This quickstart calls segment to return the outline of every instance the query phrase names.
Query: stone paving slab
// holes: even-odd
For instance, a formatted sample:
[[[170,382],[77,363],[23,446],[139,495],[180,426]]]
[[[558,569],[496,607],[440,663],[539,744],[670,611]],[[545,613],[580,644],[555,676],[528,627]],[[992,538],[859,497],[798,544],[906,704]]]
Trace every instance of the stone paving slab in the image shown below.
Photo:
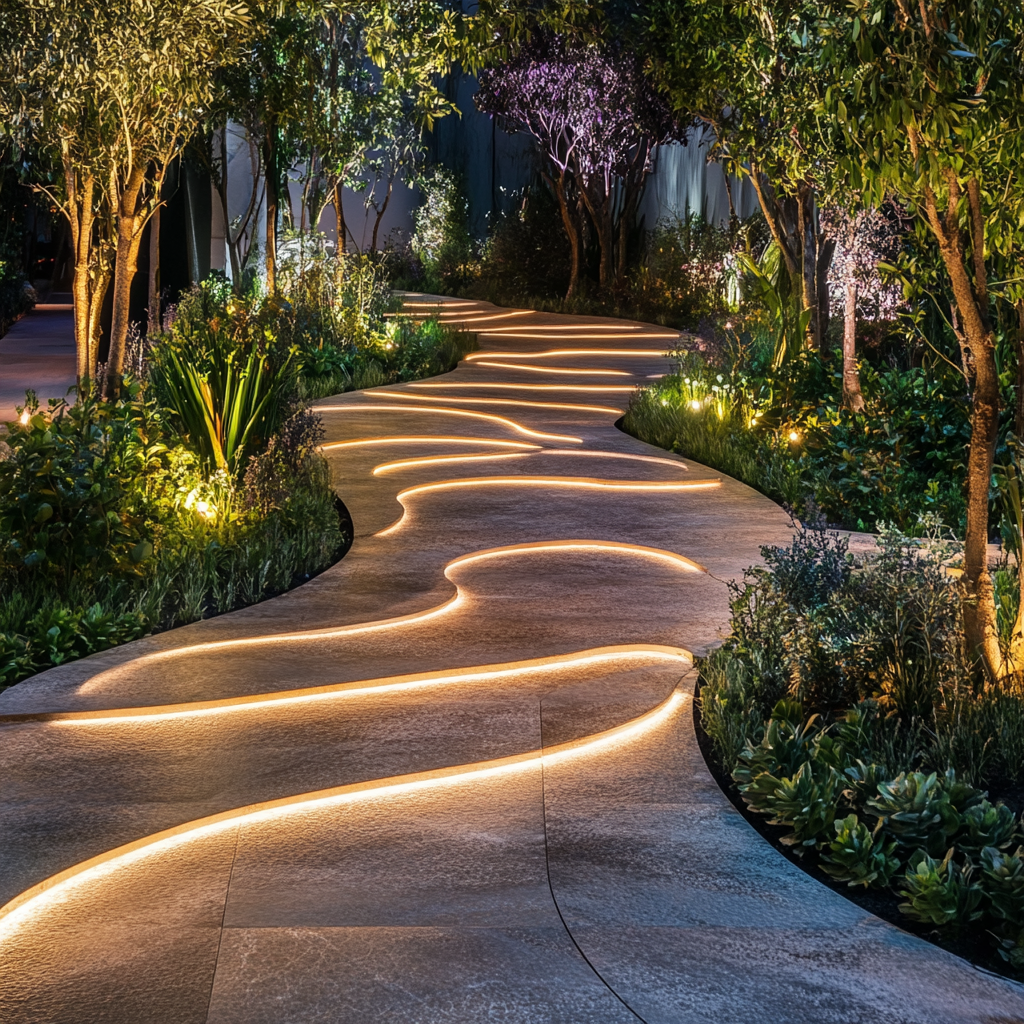
[[[629,438],[614,426],[634,387],[669,369],[673,332],[628,322],[503,310],[481,303],[409,295],[410,304],[479,332],[480,346],[451,375],[320,401],[335,484],[353,517],[356,539],[346,559],[306,585],[258,606],[162,634],[38,675],[0,696],[0,1022],[482,1022],[877,1022],[943,1024],[1024,1021],[1024,991],[871,916],[789,864],[745,823],[714,783],[698,750],[692,724],[692,656],[713,647],[728,624],[727,581],[757,560],[760,544],[786,542],[789,521],[778,507],[743,484]]]

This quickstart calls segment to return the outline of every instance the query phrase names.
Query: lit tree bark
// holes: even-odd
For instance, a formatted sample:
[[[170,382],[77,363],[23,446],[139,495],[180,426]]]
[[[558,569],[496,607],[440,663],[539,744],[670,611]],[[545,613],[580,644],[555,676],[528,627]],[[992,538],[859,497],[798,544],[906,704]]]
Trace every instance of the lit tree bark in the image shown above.
[[[845,293],[843,353],[843,402],[852,412],[862,412],[865,406],[861,391],[859,374],[856,357],[856,317],[858,286],[855,280],[848,280],[845,284]]]
[[[582,244],[580,229],[570,207],[566,184],[566,175],[564,171],[554,178],[544,174],[545,179],[556,195],[563,223],[570,245],[570,278],[566,296],[567,301],[578,293],[580,276]]]
[[[112,321],[106,380],[106,391],[109,398],[118,396],[124,365],[126,343],[130,317],[130,291],[136,272],[143,231],[148,215],[144,200],[146,173],[144,168],[136,167],[130,173],[119,198],[117,209],[116,253],[114,268]]]
[[[949,195],[946,215],[940,215],[933,189],[925,187],[926,218],[938,243],[940,254],[952,285],[955,304],[974,369],[967,474],[967,520],[964,551],[964,625],[969,649],[980,657],[990,680],[1004,676],[1011,667],[1004,658],[999,639],[993,585],[987,563],[989,515],[989,494],[999,422],[1000,395],[992,332],[988,318],[988,289],[984,258],[984,239],[978,180],[968,182],[968,195],[972,216],[972,241],[975,282],[971,281],[959,221],[962,193],[955,174],[948,171],[946,178]],[[1011,663],[1021,664],[1024,644],[1019,633],[1013,639],[1010,655]]]
[[[149,333],[154,334],[159,333],[161,322],[160,256],[160,243],[161,209],[159,204],[154,211],[150,220],[149,257],[148,306]]]
[[[266,249],[265,260],[267,293],[273,295],[276,291],[276,260],[278,201],[278,183],[275,139],[276,131],[272,129],[267,132],[264,144],[264,169],[266,185]]]

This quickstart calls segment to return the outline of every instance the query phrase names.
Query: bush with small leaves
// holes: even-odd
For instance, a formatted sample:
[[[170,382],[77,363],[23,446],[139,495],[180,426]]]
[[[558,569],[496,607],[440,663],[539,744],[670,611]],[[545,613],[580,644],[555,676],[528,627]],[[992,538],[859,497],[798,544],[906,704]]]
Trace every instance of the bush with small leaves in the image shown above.
[[[892,840],[886,841],[877,826],[873,832],[860,822],[856,814],[852,814],[835,822],[836,838],[826,845],[822,854],[822,867],[825,872],[840,881],[846,881],[849,886],[880,887],[888,886],[900,865],[899,861],[893,854],[897,844]]]

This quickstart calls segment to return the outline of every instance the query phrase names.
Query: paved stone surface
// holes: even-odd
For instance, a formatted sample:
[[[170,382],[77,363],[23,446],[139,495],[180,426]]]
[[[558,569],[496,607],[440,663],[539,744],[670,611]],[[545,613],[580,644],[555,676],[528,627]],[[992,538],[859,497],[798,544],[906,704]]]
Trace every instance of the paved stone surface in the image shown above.
[[[73,312],[71,306],[58,304],[40,304],[14,324],[0,340],[0,424],[15,418],[15,406],[24,404],[26,388],[35,390],[44,409],[48,398],[64,398],[76,379]]]
[[[750,488],[628,438],[614,426],[634,386],[668,369],[669,332],[627,322],[551,316],[449,300],[441,315],[480,332],[480,348],[449,376],[319,402],[337,488],[352,513],[357,537],[347,558],[314,581],[273,601],[51,670],[0,695],[0,1022],[18,1022],[424,1022],[875,1022],[1024,1022],[1024,993],[869,915],[791,866],[747,827],[710,778],[692,734],[690,656],[715,644],[727,622],[726,580],[757,559],[760,544],[787,539],[787,517]],[[437,306],[434,297],[410,297],[422,312]]]

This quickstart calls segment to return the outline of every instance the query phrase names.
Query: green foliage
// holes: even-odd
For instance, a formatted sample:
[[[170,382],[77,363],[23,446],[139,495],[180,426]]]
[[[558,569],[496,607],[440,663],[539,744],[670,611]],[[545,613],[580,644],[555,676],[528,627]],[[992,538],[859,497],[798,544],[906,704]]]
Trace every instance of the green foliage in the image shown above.
[[[820,527],[799,527],[789,547],[762,550],[764,562],[732,588],[732,632],[721,649],[702,662],[699,707],[703,726],[750,809],[789,829],[781,840],[828,875],[851,886],[887,888],[902,896],[901,911],[928,928],[995,938],[996,950],[1015,970],[1024,968],[1024,835],[1018,814],[1003,800],[1019,800],[1024,698],[1014,684],[980,684],[964,657],[959,588],[946,568],[959,557],[957,547],[934,535],[918,542],[890,529],[881,534],[878,553],[858,563],[849,556],[844,540]],[[1005,796],[990,798],[982,786],[999,787]]]
[[[924,854],[905,873],[900,894],[906,899],[900,906],[901,911],[913,920],[937,926],[951,925],[960,926],[976,921],[983,916],[979,908],[982,898],[982,888],[973,878],[973,866],[969,863],[958,865],[954,859],[954,852],[951,848],[939,862]]]
[[[878,783],[878,794],[867,801],[869,809],[880,818],[886,831],[893,836],[901,846],[911,851],[923,851],[934,856],[942,856],[953,837],[959,832],[964,812],[982,800],[983,793],[958,781],[955,770],[950,767],[943,777],[934,772],[927,775],[921,772],[901,773],[892,781]]]
[[[458,290],[466,281],[473,254],[473,244],[468,228],[468,204],[457,177],[443,167],[435,167],[430,174],[423,177],[419,184],[423,202],[414,214],[415,228],[411,241],[411,248],[422,264],[424,275],[424,291],[442,294],[450,294]]]
[[[856,814],[851,814],[844,818],[834,822],[836,837],[826,845],[822,858],[823,871],[839,881],[846,881],[849,886],[880,887],[888,886],[899,867],[899,860],[893,855],[896,843],[879,835],[880,823],[873,832],[860,822]]]
[[[624,421],[625,429],[639,438],[725,472],[804,514],[812,504],[834,522],[853,530],[872,530],[880,520],[913,530],[920,515],[935,512],[945,524],[959,532],[965,513],[962,482],[969,429],[962,377],[941,360],[928,367],[877,370],[868,364],[861,365],[861,383],[867,409],[857,414],[843,407],[841,371],[831,361],[806,352],[779,360],[778,330],[759,317],[736,318],[735,326],[704,355],[688,349],[679,350],[679,372],[643,389],[632,399]]]
[[[151,485],[170,471],[176,457],[165,444],[160,416],[149,404],[132,400],[116,403],[101,402],[90,392],[71,405],[58,404],[45,413],[32,401],[26,408],[28,422],[11,424],[7,439],[9,456],[0,462],[0,535],[5,543],[0,553],[0,575],[15,580],[34,574],[65,582],[75,575],[96,578],[111,572],[137,574],[151,554],[154,531],[152,505],[155,495]]]
[[[188,352],[169,345],[161,347],[159,358],[151,370],[152,378],[166,405],[173,412],[178,427],[209,465],[219,470],[234,473],[247,457],[273,429],[275,415],[282,405],[282,398],[290,383],[288,360],[274,371],[266,355],[253,348],[246,354],[231,338],[217,335],[219,343],[209,349],[203,362],[193,361]]]

